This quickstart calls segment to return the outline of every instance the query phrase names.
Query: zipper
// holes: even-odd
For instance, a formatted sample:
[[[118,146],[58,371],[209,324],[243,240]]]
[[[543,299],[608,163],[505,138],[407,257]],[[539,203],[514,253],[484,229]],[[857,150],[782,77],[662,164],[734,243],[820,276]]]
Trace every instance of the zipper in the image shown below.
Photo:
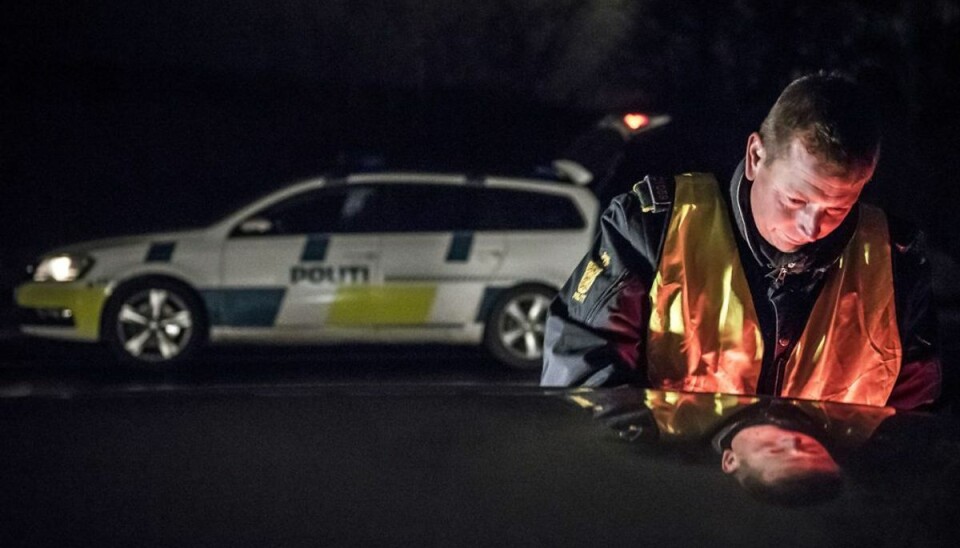
[[[779,397],[781,390],[781,369],[784,362],[777,356],[780,338],[779,331],[779,312],[776,304],[774,300],[770,299],[772,305],[774,310],[775,322],[775,336],[773,341],[773,364],[775,368],[775,375],[773,391],[775,396]],[[785,269],[780,271],[784,273]]]
[[[773,342],[774,346],[772,363],[775,368],[775,372],[774,385],[773,389],[776,396],[781,395],[786,363],[789,359],[790,353],[786,352],[786,347],[791,347],[790,340],[785,344],[781,345],[780,322],[780,315],[779,310],[774,299],[768,297],[774,311],[775,323],[775,336]],[[796,262],[790,262],[783,266],[776,272],[776,276],[774,282],[774,289],[779,289],[784,282],[787,274],[798,265]]]
[[[792,269],[796,266],[796,262],[790,262],[785,265],[781,266],[779,270],[775,271],[776,275],[774,281],[774,289],[779,289],[783,284],[788,273]]]
[[[779,288],[783,283],[785,279],[787,272],[787,266],[782,266],[777,274],[775,280],[776,288]]]

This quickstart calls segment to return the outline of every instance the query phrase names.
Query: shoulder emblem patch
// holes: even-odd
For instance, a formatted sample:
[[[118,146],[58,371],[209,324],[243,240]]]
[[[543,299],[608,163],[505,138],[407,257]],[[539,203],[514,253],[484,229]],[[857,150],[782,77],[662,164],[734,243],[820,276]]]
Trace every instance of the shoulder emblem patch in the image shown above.
[[[609,254],[605,251],[603,251],[600,258],[601,264],[597,264],[594,260],[589,261],[586,267],[578,285],[577,290],[573,295],[573,299],[578,302],[584,302],[587,294],[598,276],[605,268],[609,266],[610,260]]]

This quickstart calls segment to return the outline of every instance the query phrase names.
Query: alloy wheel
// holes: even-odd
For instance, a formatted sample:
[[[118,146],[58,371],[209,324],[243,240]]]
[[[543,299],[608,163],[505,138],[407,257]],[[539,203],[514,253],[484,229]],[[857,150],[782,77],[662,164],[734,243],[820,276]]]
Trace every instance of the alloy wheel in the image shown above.
[[[175,358],[187,347],[193,335],[194,315],[186,301],[173,291],[163,288],[150,288],[135,293],[121,303],[116,320],[118,341],[127,354],[138,360],[154,362],[166,361]]]
[[[550,302],[548,297],[540,293],[524,293],[516,296],[509,301],[504,308],[498,322],[498,336],[502,347],[514,357],[523,360],[538,360],[542,358],[543,337],[545,328],[546,315]]]

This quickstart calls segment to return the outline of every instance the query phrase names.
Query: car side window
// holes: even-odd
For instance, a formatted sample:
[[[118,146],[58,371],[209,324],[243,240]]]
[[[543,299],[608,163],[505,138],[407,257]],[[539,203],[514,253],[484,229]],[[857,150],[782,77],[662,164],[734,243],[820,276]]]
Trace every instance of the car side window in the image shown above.
[[[267,234],[279,235],[313,233],[321,233],[335,231],[340,223],[340,215],[347,197],[346,189],[339,188],[323,189],[306,192],[286,199],[263,210],[254,216],[270,221],[270,229]]]
[[[585,220],[577,207],[570,198],[562,195],[502,188],[469,188],[472,195],[469,199],[476,209],[476,230],[549,230],[580,229],[585,226]]]
[[[234,230],[234,236],[324,233],[422,232],[579,229],[585,227],[585,221],[575,204],[566,196],[522,190],[442,184],[374,184],[345,185],[309,191],[289,198],[271,206],[251,217],[262,221],[264,230],[252,234]]]
[[[348,187],[346,196],[339,214],[339,226],[329,232],[346,232],[350,233],[379,232],[383,230],[383,219],[384,215],[382,195],[377,187],[364,185]]]
[[[431,184],[386,184],[379,187],[375,210],[380,232],[448,232],[452,231],[547,230],[580,229],[587,225],[576,205],[566,196],[541,192],[477,186]]]
[[[381,201],[376,187],[368,185],[344,185],[335,187],[319,189],[298,194],[266,208],[250,217],[233,231],[233,236],[285,235],[319,233],[372,232],[381,230],[383,214],[382,208],[376,204]],[[240,229],[254,219],[260,221],[261,231],[247,232]]]
[[[435,184],[391,184],[383,186],[385,213],[383,222],[388,223],[388,230],[395,232],[446,232],[460,230],[471,230],[474,223],[474,208],[460,186]]]

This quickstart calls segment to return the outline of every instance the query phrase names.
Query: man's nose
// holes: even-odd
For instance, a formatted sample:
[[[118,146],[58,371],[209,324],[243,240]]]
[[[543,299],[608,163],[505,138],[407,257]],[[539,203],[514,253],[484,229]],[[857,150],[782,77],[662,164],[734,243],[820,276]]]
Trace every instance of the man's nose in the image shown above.
[[[798,227],[801,234],[810,242],[817,240],[821,231],[821,226],[824,215],[824,211],[810,210],[804,210],[800,215],[798,221]]]
[[[801,448],[803,444],[803,440],[801,436],[796,434],[784,435],[780,440],[780,445],[782,449],[791,450],[791,449],[795,450]]]

